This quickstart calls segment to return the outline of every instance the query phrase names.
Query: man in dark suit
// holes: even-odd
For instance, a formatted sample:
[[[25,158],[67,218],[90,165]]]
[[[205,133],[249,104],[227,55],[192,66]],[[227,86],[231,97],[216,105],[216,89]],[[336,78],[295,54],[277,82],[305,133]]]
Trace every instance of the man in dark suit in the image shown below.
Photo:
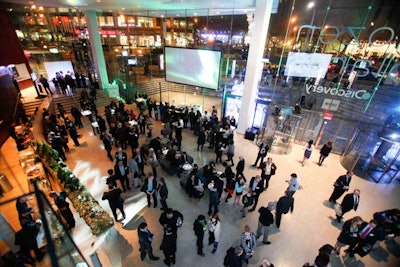
[[[129,169],[126,165],[125,167],[124,164],[122,160],[117,160],[117,162],[114,168],[114,172],[116,177],[120,182],[124,193],[126,192],[126,189],[130,190],[129,179],[128,180]]]
[[[277,203],[276,210],[276,212],[275,223],[278,228],[280,227],[281,219],[282,214],[286,214],[290,211],[292,214],[294,207],[294,198],[290,195],[288,191],[285,191],[285,195],[280,198]]]
[[[107,156],[112,162],[113,160],[113,158],[111,154],[112,147],[112,143],[111,136],[106,132],[104,132],[103,135],[103,139],[102,139],[104,146],[104,147],[107,152]]]
[[[242,176],[245,182],[246,180],[243,173],[245,166],[245,159],[241,156],[240,155],[239,160],[236,167],[236,178],[235,176],[236,180],[238,176],[241,175],[242,175]]]
[[[258,200],[260,195],[264,190],[264,183],[260,176],[258,175],[254,176],[256,177],[252,177],[251,181],[250,179],[249,189],[252,194],[254,198],[254,204],[252,208],[248,210],[251,212],[255,210],[258,203]]]
[[[104,193],[102,197],[102,200],[108,200],[111,209],[114,217],[115,221],[119,222],[125,219],[125,213],[123,207],[123,201],[121,197],[121,189],[117,188],[116,188],[115,184],[112,183],[108,185],[109,189],[109,191]],[[120,221],[118,218],[116,210],[119,209],[123,217]]]
[[[340,224],[342,218],[344,214],[353,209],[354,209],[355,212],[357,210],[360,199],[360,191],[359,189],[355,189],[353,193],[346,194],[342,201],[341,205],[342,213],[341,215],[336,215],[337,220]]]
[[[119,147],[117,152],[115,154],[115,158],[117,162],[120,161],[124,162],[123,163],[123,166],[127,167],[127,161],[128,161],[127,157],[127,153],[124,151],[123,151],[122,147]]]
[[[339,176],[335,182],[334,185],[334,190],[331,195],[329,199],[329,202],[335,203],[337,199],[341,197],[344,193],[345,192],[349,190],[349,185],[351,181],[352,175],[353,177],[353,172],[351,171],[347,171],[346,175]]]
[[[385,236],[385,232],[382,228],[378,227],[378,222],[374,220],[370,220],[370,222],[368,223],[364,222],[359,229],[361,229],[358,234],[359,234],[359,240],[357,244],[354,244],[354,246],[350,246],[348,250],[344,250],[349,253],[349,257],[353,257],[355,253],[356,253],[363,257],[364,256],[368,254],[371,250],[376,241],[380,240],[384,240]]]
[[[143,150],[140,148],[138,148],[137,147],[135,156],[136,155],[135,159],[137,163],[140,172],[140,176],[144,176],[144,170],[145,158]]]
[[[260,158],[261,160],[261,162],[259,167],[257,168],[261,168],[261,164],[264,160],[264,159],[267,154],[269,150],[269,146],[268,145],[267,140],[264,140],[259,146],[259,150],[255,163],[251,166],[256,167],[258,162]]]

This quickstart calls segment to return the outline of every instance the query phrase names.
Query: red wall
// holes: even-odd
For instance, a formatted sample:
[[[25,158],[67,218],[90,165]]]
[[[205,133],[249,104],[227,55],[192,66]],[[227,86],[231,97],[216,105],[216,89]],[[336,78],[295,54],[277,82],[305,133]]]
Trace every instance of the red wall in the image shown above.
[[[0,28],[0,66],[6,66],[10,64],[18,64],[25,63],[30,74],[31,73],[31,69],[25,56],[21,45],[16,34],[14,25],[12,23],[11,18],[9,12],[4,9],[0,8],[0,23],[1,27]]]

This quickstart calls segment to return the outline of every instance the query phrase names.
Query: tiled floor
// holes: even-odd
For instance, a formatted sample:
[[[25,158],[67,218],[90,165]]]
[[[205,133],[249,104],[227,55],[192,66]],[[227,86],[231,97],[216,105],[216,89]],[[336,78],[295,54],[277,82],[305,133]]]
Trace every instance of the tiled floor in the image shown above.
[[[283,267],[292,266],[299,266],[308,261],[312,261],[317,254],[318,248],[327,243],[334,244],[341,227],[334,219],[334,209],[326,202],[332,190],[334,179],[346,172],[340,164],[340,155],[330,155],[321,168],[316,163],[320,154],[315,150],[308,163],[303,168],[299,162],[302,158],[303,148],[295,144],[292,153],[288,155],[278,155],[270,154],[278,168],[276,175],[272,177],[269,189],[260,196],[259,206],[265,205],[270,201],[277,201],[287,186],[285,182],[293,172],[297,173],[303,189],[295,194],[295,203],[294,212],[283,216],[280,230],[273,226],[270,236],[271,245],[263,245],[260,240],[254,257],[250,261],[249,266],[257,266],[262,257],[267,257],[277,266]],[[144,220],[148,223],[150,229],[155,235],[153,246],[155,255],[163,257],[159,247],[162,237],[162,228],[158,222],[161,213],[159,209],[147,208],[145,196],[137,190],[131,190],[124,195],[127,218],[124,225],[118,224],[101,237],[93,237],[84,222],[76,214],[77,226],[72,232],[75,241],[89,262],[89,255],[96,251],[103,266],[166,266],[161,260],[156,262],[147,260],[141,262],[138,250],[137,225]],[[229,247],[238,245],[243,226],[247,224],[255,231],[257,226],[258,216],[257,212],[249,213],[246,218],[242,218],[238,207],[233,206],[232,201],[220,205],[220,215],[222,226],[220,246],[215,254],[211,254],[212,248],[207,246],[205,237],[205,258],[196,255],[195,237],[192,228],[195,218],[200,214],[206,215],[208,207],[208,199],[204,197],[201,201],[190,200],[180,186],[178,177],[169,177],[160,168],[159,175],[166,178],[169,191],[168,205],[184,214],[184,224],[178,233],[177,266],[221,266],[226,251]],[[100,199],[106,186],[102,178],[113,165],[107,158],[100,139],[93,134],[89,123],[85,120],[85,128],[78,131],[84,136],[80,140],[82,146],[72,148],[67,161],[69,166],[106,210],[110,211],[107,203]],[[360,188],[361,192],[361,200],[357,212],[352,211],[344,215],[346,220],[358,214],[365,220],[369,220],[374,212],[391,208],[400,207],[400,184],[376,184],[354,177],[350,189]],[[338,257],[332,256],[331,261],[333,267],[340,266],[392,267],[399,266],[400,247],[398,238],[393,242],[381,242],[372,253],[363,258],[356,255],[353,259],[342,255]],[[6,198],[27,191],[16,157],[15,144],[11,139],[1,149],[1,158],[0,163],[1,171],[7,173],[16,189],[6,194]],[[246,160],[245,174],[248,179],[261,172],[248,166],[255,161],[257,148],[255,143],[244,139],[242,134],[235,134],[235,163],[241,154]],[[183,130],[183,149],[201,166],[214,159],[216,154],[206,148],[199,153],[196,148],[196,139],[189,130]],[[4,212],[9,216],[12,223],[18,224],[16,219],[12,219],[12,207]],[[159,133],[161,123],[156,121],[154,133]],[[217,165],[218,170],[223,170],[222,165]],[[45,261],[40,265],[49,266]],[[141,143],[145,142],[142,135]],[[185,100],[190,103],[190,99]]]

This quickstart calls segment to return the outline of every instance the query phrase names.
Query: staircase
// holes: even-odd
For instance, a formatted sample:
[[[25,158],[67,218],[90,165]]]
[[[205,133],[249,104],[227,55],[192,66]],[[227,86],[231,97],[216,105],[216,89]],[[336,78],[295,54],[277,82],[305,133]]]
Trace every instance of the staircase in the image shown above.
[[[43,101],[43,99],[36,99],[31,102],[27,102],[23,103],[23,106],[25,110],[26,116],[27,114],[30,118],[35,113],[36,109],[38,109],[42,103]]]
[[[57,103],[61,103],[66,113],[69,113],[72,107],[76,107],[79,111],[81,109],[80,106],[79,100],[80,98],[80,94],[76,94],[72,96],[61,95],[53,97],[53,100],[48,108],[49,112],[53,112],[57,113],[58,112],[57,107]],[[99,107],[103,107],[109,105],[111,101],[116,99],[108,97],[108,95],[100,90],[98,90],[97,93],[97,100],[95,100],[96,105]]]

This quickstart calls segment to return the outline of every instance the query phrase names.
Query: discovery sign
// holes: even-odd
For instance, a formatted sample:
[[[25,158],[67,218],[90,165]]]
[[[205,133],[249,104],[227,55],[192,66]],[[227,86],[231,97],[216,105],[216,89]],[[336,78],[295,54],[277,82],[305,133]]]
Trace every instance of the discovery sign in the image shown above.
[[[321,86],[311,85],[306,85],[306,90],[307,94],[310,94],[311,92],[328,95],[343,97],[350,98],[354,98],[364,100],[368,100],[371,96],[371,94],[365,90],[350,90],[340,89],[332,87]]]

